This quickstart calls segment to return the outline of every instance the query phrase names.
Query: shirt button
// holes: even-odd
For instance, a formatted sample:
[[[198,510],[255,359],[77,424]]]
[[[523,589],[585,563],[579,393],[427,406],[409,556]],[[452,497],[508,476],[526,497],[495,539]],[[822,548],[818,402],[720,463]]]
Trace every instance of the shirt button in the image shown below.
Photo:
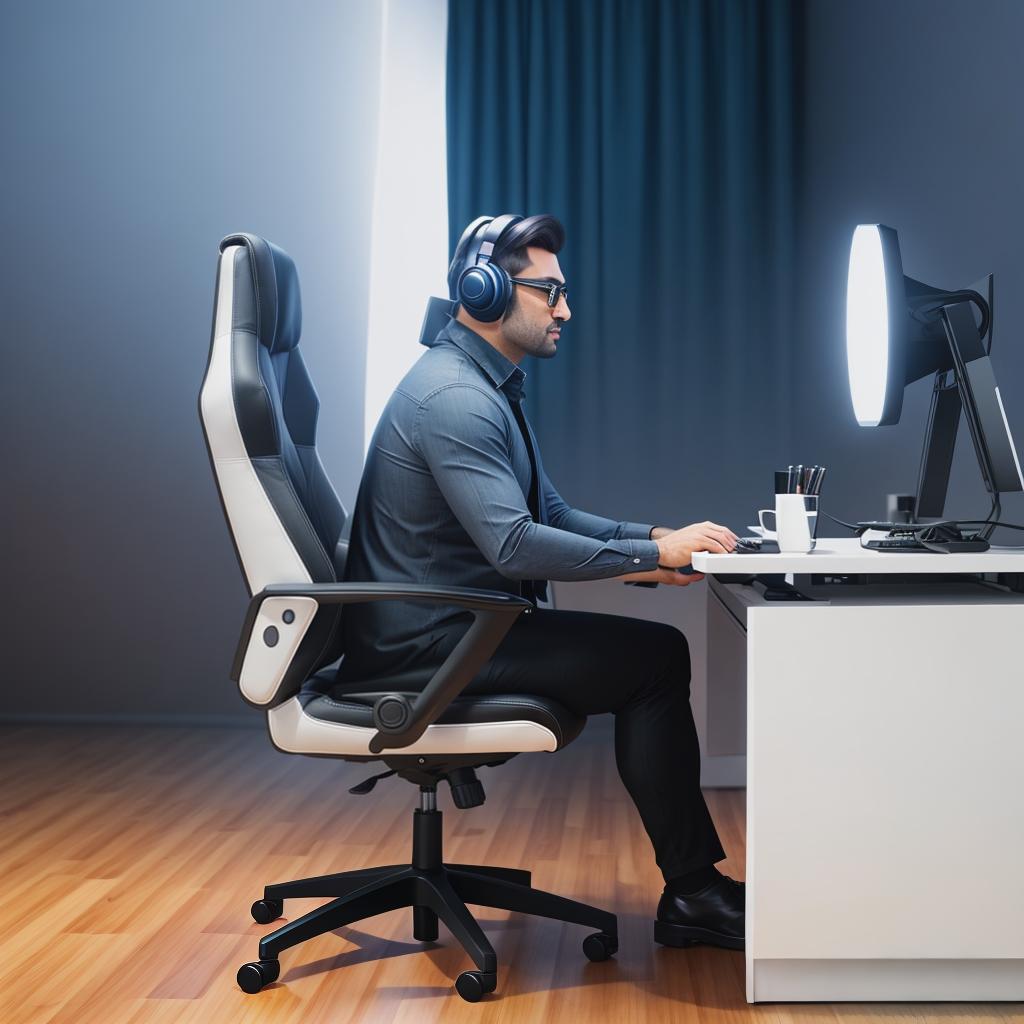
[[[633,558],[633,563],[636,564],[640,564],[640,558]]]

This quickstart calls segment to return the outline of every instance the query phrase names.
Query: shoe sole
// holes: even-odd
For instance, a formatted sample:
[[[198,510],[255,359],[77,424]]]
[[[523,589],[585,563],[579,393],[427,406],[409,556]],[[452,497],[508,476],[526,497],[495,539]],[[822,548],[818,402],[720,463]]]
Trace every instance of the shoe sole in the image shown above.
[[[703,944],[741,951],[745,949],[745,942],[744,938],[724,934],[701,928],[671,924],[656,920],[654,928],[654,941],[666,946],[681,948]]]

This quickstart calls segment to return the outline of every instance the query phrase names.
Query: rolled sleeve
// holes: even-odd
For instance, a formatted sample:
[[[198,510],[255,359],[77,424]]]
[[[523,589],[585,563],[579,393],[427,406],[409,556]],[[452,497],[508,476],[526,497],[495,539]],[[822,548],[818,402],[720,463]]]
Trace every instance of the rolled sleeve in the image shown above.
[[[455,517],[493,568],[509,579],[593,580],[657,568],[658,545],[642,535],[624,536],[618,529],[628,525],[601,520],[614,526],[607,538],[589,536],[563,528],[564,518],[556,525],[544,525],[534,522],[510,461],[511,441],[508,421],[495,397],[476,385],[460,382],[443,386],[425,397],[417,410],[413,440]]]

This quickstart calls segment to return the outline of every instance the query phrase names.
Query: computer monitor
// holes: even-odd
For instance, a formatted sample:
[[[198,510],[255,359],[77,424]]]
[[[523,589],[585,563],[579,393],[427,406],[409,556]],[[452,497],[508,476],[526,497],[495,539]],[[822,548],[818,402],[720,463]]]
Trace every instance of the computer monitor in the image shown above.
[[[999,493],[1024,490],[1024,477],[990,359],[992,312],[992,278],[985,280],[985,296],[976,288],[948,292],[904,276],[897,232],[882,224],[862,224],[855,229],[851,245],[847,301],[847,347],[849,379],[855,414],[863,427],[898,423],[905,386],[932,373],[935,379],[918,484],[916,518],[942,517],[961,411],[966,419],[985,486],[993,498],[993,511],[999,510]]]

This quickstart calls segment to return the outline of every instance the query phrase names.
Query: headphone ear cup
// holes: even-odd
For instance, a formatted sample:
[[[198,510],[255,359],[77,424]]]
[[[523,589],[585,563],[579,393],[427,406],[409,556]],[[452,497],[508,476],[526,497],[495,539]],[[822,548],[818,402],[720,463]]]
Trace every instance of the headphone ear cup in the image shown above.
[[[450,298],[457,301],[457,284],[460,271],[466,264],[466,257],[471,245],[478,234],[483,231],[495,218],[485,215],[474,220],[464,231],[457,245],[447,273],[447,280]]]
[[[457,299],[464,309],[475,319],[482,322],[493,322],[499,320],[504,314],[510,302],[512,290],[512,284],[508,274],[502,267],[490,262],[467,267],[459,277],[457,289]]]

